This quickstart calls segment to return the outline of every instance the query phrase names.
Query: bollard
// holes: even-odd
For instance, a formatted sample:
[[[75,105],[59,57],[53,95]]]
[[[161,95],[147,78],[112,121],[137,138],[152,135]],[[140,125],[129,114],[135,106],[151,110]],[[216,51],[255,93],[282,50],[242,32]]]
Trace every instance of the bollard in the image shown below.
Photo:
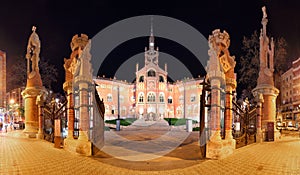
[[[192,132],[193,129],[192,124],[192,120],[191,119],[187,119],[186,122],[186,131],[188,132]]]
[[[120,131],[120,119],[117,119],[116,122],[116,131]]]

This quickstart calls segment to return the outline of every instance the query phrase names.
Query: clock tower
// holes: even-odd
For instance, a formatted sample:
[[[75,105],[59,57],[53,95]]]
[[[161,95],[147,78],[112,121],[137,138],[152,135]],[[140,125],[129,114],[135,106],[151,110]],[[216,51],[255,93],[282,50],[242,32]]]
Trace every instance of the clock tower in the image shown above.
[[[136,114],[141,118],[149,121],[162,119],[166,114],[167,105],[165,96],[167,87],[167,74],[166,70],[161,69],[158,64],[158,60],[159,52],[157,47],[155,50],[155,47],[152,20],[151,25],[149,41],[149,48],[145,48],[145,65],[140,71],[137,64],[136,68],[136,91],[135,95],[136,103]]]

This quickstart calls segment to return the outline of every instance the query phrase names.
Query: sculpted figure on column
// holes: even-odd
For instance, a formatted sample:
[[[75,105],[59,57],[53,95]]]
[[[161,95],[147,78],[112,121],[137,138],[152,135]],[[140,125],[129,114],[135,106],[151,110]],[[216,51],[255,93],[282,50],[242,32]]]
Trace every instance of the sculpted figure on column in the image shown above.
[[[28,59],[28,68],[27,72],[29,73],[34,71],[34,72],[38,73],[39,71],[39,65],[38,67],[39,59],[41,58],[39,58],[41,43],[39,39],[39,37],[35,31],[36,31],[36,27],[34,26],[33,25],[32,30],[33,31],[30,37],[28,42],[27,49],[26,59]],[[32,66],[31,65],[31,70],[30,72],[29,65],[29,61],[30,59]]]

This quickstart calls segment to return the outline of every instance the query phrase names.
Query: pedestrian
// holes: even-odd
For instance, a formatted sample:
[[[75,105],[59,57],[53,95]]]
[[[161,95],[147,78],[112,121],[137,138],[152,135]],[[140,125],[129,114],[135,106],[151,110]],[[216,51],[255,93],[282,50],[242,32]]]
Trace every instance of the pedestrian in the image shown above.
[[[5,125],[5,131],[7,134],[7,129],[8,125],[6,123]]]
[[[3,123],[1,121],[0,123],[0,132],[1,132],[3,127]]]

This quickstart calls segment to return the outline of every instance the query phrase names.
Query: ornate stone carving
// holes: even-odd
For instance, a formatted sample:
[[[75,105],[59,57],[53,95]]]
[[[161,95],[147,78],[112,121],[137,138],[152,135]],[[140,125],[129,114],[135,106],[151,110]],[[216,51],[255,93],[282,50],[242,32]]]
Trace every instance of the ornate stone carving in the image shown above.
[[[27,47],[27,50],[26,59],[28,59],[28,68],[27,73],[34,72],[38,73],[39,72],[39,68],[38,64],[39,62],[39,58],[41,43],[39,39],[39,37],[35,31],[36,31],[36,27],[34,25],[32,28],[32,34],[30,36]],[[30,72],[29,68],[29,60],[31,60],[32,63],[31,70]]]
[[[262,7],[263,16],[261,21],[262,27],[260,35],[260,63],[259,67],[260,67],[258,80],[257,81],[257,86],[252,92],[258,103],[263,103],[264,107],[259,109],[257,113],[258,113],[258,121],[259,121],[257,133],[260,140],[266,140],[262,135],[263,129],[267,127],[267,122],[276,122],[276,100],[279,90],[274,87],[274,80],[273,76],[274,68],[274,42],[272,37],[270,41],[267,35],[266,27],[268,20],[267,18],[266,7]],[[274,127],[275,140],[278,139],[278,133]]]
[[[210,46],[209,55],[212,57],[218,57],[216,58],[220,61],[218,63],[214,63],[216,67],[218,64],[218,68],[226,73],[227,72],[235,67],[236,62],[234,61],[235,57],[230,55],[228,48],[229,48],[230,44],[229,34],[225,31],[224,30],[222,34],[219,29],[217,29],[212,32],[212,35],[209,36],[209,48]]]
[[[263,26],[262,30],[261,28],[260,39],[260,69],[258,81],[258,84],[269,84],[274,85],[273,77],[274,67],[274,42],[272,37],[270,41],[269,38],[266,34],[266,26],[268,21],[267,17],[266,8],[264,7],[262,7],[263,17],[261,22]]]

